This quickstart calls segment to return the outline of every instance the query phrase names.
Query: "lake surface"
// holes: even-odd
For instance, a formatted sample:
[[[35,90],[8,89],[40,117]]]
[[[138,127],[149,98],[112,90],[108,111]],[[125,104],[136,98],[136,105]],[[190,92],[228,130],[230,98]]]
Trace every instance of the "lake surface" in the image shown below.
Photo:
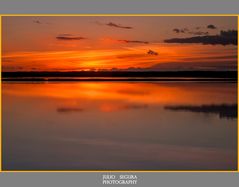
[[[236,170],[237,166],[237,84],[224,82],[120,82],[45,82],[40,83],[28,82],[2,82],[2,116],[3,138],[3,170],[10,170]]]

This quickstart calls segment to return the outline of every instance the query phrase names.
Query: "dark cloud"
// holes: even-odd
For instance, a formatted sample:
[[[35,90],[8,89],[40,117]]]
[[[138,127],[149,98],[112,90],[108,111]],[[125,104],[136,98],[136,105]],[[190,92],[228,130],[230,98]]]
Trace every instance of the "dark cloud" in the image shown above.
[[[40,24],[41,24],[43,23],[38,20],[33,20],[33,23]]]
[[[149,50],[147,53],[147,54],[152,55],[156,55],[157,57],[158,53],[152,50]]]
[[[80,112],[85,111],[81,108],[73,107],[59,107],[61,108],[57,108],[57,112],[64,113],[76,112]]]
[[[209,29],[217,29],[217,27],[215,25],[211,24],[206,27]]]
[[[198,36],[194,37],[184,38],[177,38],[167,39],[163,41],[166,43],[199,43],[204,44],[219,45],[227,45],[231,44],[233,45],[237,45],[237,30],[230,30],[226,31],[221,31],[219,35]]]
[[[237,104],[221,104],[219,105],[203,105],[199,106],[195,105],[178,105],[170,106],[166,106],[163,108],[167,110],[178,111],[185,111],[202,113],[213,114],[218,114],[220,118],[237,118]]]
[[[117,41],[125,43],[138,43],[149,44],[149,42],[145,41],[131,40],[117,40]]]
[[[198,31],[200,28],[201,27],[197,27],[195,28],[197,31],[190,30],[187,28],[180,29],[178,28],[174,28],[173,31],[174,32],[178,34],[185,34],[200,35],[208,35],[209,33],[208,32]]]
[[[181,29],[177,28],[175,28],[174,27],[173,32],[180,34],[178,33],[184,33],[188,32],[188,29],[186,28]]]
[[[104,25],[106,25],[112,27],[120,28],[125,29],[133,29],[133,27],[127,26],[122,26],[122,25],[111,22],[108,23]]]
[[[74,35],[70,34],[61,34],[57,36],[56,39],[61,40],[80,40],[87,39],[87,38]]]
[[[180,29],[174,28],[176,29],[173,29],[174,32],[179,33],[180,33]]]

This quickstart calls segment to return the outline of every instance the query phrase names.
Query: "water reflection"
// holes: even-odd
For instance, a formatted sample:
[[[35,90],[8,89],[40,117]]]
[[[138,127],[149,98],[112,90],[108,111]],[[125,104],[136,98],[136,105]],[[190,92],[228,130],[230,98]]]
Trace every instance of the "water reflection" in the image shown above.
[[[237,100],[237,85],[233,83],[197,83],[193,82],[161,83],[99,82],[95,83],[91,82],[71,83],[4,83],[2,88],[3,96],[3,169],[8,170],[115,170],[232,170],[237,168],[237,123],[235,111]],[[233,113],[224,114],[228,107]],[[228,115],[234,119],[228,120]]]
[[[221,104],[219,105],[206,105],[196,106],[188,105],[190,106],[185,105],[167,106],[163,107],[167,110],[178,111],[187,111],[203,113],[212,114],[218,114],[220,118],[236,118],[237,116],[237,104],[233,104],[229,105],[225,104]]]

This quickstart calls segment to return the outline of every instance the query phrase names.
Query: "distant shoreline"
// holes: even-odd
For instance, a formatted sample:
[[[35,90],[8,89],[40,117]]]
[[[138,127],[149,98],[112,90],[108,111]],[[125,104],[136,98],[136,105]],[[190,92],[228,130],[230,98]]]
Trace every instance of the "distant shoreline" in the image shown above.
[[[54,71],[50,72],[44,71],[24,71],[26,72],[20,71],[16,71],[18,72],[2,72],[2,76],[3,78],[10,77],[194,77],[215,78],[237,78],[237,71],[76,71],[64,72]]]
[[[81,71],[77,72],[2,72],[2,81],[204,81],[202,82],[208,81],[237,82],[237,71],[166,71],[162,72],[150,71],[145,72],[113,71]]]
[[[47,79],[43,78],[29,78],[31,79],[24,78],[22,79],[12,78],[10,79],[2,79],[3,82],[228,82],[235,83],[238,81],[235,79],[150,79],[152,78],[148,79],[113,79],[83,79],[57,78],[59,79],[51,78]]]

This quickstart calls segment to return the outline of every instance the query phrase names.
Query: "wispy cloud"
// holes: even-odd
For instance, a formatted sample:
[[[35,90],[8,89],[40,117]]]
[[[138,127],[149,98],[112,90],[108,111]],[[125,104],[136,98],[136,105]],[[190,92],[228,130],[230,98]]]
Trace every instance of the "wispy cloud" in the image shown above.
[[[189,34],[196,35],[208,35],[209,33],[210,32],[198,31],[192,31],[188,32]]]
[[[56,35],[56,39],[61,40],[83,40],[88,38],[83,37],[70,34],[61,34],[57,36]]]
[[[133,27],[129,26],[125,26],[111,22],[110,22],[105,25],[118,28],[127,29],[133,29]]]
[[[33,23],[38,24],[48,24],[48,25],[52,23],[47,22],[43,22],[39,20],[33,20]]]
[[[136,43],[149,44],[149,42],[147,41],[131,40],[117,40],[118,42],[127,43]]]
[[[117,28],[126,29],[132,29],[134,28],[130,26],[126,26],[119,24],[111,22],[107,23],[103,23],[96,21],[98,22],[94,22],[99,25],[104,25]]]
[[[183,29],[178,28],[174,28],[173,31],[174,32],[178,34],[184,34],[199,35],[207,35],[210,33],[207,31],[202,31],[198,30],[202,27],[195,27],[195,29],[181,28]]]

